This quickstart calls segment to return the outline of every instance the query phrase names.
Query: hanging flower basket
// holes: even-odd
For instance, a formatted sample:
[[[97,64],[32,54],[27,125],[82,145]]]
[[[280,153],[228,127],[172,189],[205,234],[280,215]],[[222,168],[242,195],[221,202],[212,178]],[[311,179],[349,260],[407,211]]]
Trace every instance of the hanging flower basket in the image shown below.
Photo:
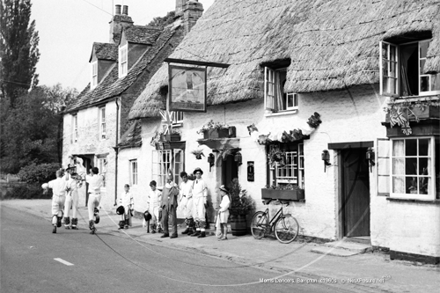
[[[180,133],[170,133],[172,134],[167,134],[165,137],[166,140],[168,141],[172,141],[172,142],[176,141],[180,141],[181,139],[181,137]]]

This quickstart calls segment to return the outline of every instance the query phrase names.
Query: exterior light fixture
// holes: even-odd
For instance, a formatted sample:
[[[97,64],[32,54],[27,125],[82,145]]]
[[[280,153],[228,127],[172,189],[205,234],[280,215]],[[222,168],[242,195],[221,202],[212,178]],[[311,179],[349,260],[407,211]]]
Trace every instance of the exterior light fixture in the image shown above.
[[[323,150],[322,154],[321,155],[322,159],[324,162],[324,172],[326,172],[326,170],[327,166],[331,166],[330,159],[330,155],[328,150]]]

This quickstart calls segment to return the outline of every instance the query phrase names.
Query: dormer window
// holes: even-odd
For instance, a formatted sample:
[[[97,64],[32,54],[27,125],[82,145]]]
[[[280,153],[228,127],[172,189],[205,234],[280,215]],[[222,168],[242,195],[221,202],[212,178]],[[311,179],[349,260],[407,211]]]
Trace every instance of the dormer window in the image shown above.
[[[128,50],[128,46],[127,44],[122,46],[119,49],[119,77],[122,77],[126,75],[128,71],[128,60],[127,56]]]
[[[423,96],[436,94],[440,94],[440,74],[426,74],[422,72],[426,61],[427,52],[430,40],[421,40],[397,45],[389,42],[382,41],[380,44],[381,53],[380,72],[380,94],[390,96]]]
[[[91,63],[92,67],[92,73],[91,88],[95,88],[97,86],[98,82],[98,62],[96,61]]]
[[[265,76],[264,90],[265,96],[265,108],[273,113],[292,111],[293,112],[298,110],[298,95],[295,93],[284,93],[284,87],[286,79],[287,68],[274,69],[267,67],[264,68]]]

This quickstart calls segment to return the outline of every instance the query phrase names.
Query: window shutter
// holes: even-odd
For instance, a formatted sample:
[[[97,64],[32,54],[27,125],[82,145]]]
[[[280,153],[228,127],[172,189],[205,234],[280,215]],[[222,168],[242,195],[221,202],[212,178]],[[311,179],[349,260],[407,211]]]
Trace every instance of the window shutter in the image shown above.
[[[377,158],[376,160],[377,188],[378,195],[382,195],[389,196],[390,194],[390,168],[391,164],[390,159],[390,142],[388,139],[378,138],[376,143],[377,149],[376,154]]]
[[[183,150],[179,149],[174,149],[173,160],[174,181],[174,182],[178,184],[179,183],[180,175],[179,177],[181,171],[182,172],[184,169],[183,163],[184,161],[184,154]]]
[[[160,151],[153,150],[152,153],[152,179],[156,181],[158,185],[161,185],[161,183],[159,180],[159,173],[160,175],[159,164],[158,159]]]
[[[399,92],[399,80],[398,57],[399,53],[398,50],[398,46],[384,41],[379,41],[379,55],[380,91],[380,95],[391,96],[397,96]]]
[[[275,108],[275,71],[267,67],[265,67],[265,72],[264,76],[265,80],[264,84],[265,102],[265,109],[270,110],[274,110]]]

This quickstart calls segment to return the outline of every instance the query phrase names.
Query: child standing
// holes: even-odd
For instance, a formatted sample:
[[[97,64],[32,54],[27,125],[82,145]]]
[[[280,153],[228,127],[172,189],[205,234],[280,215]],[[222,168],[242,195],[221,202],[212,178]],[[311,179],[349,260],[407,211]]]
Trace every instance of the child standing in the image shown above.
[[[161,192],[162,191],[158,190],[156,181],[152,180],[150,183],[150,186],[151,190],[148,194],[148,210],[152,217],[152,221],[151,226],[152,233],[156,233],[156,229],[157,227],[158,233],[162,232],[162,229],[160,224],[159,213],[161,198]]]
[[[221,234],[218,236],[219,240],[227,240],[227,225],[229,214],[230,199],[229,198],[228,191],[224,185],[223,185],[219,187],[221,197],[221,201],[218,214],[218,223],[220,226]]]
[[[119,199],[119,205],[118,209],[120,212],[121,217],[121,221],[119,223],[120,229],[124,228],[127,229],[130,225],[130,220],[132,211],[133,213],[134,207],[134,200],[132,195],[130,192],[130,186],[129,184],[125,184],[124,188],[124,192],[120,198]]]

